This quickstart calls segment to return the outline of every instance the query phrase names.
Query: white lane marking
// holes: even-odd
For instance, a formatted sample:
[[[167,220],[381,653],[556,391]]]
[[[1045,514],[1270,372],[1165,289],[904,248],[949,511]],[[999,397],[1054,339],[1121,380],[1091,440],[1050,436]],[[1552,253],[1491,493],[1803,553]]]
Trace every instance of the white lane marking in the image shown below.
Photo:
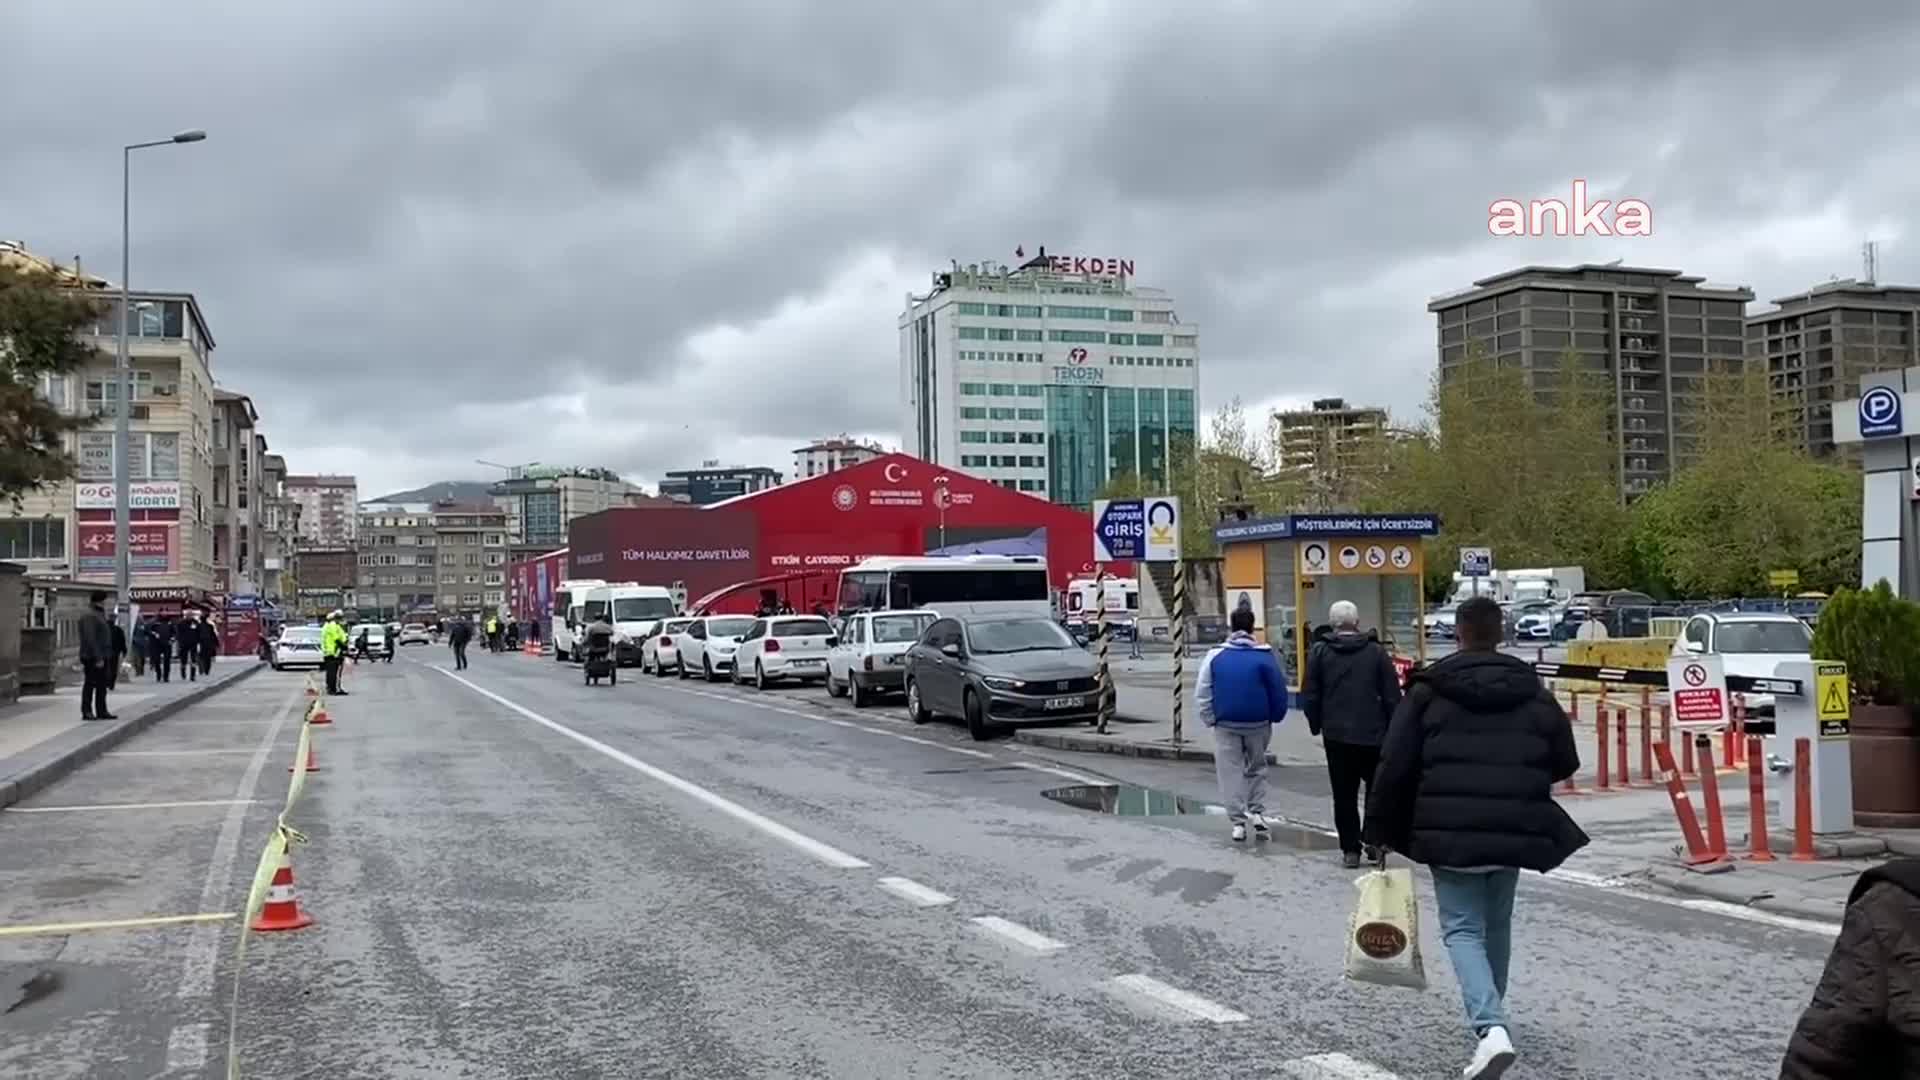
[[[993,760],[995,756],[990,753],[966,747],[955,746],[937,743],[929,743],[940,749],[950,752],[982,759]]]
[[[1210,1000],[1169,985],[1144,974],[1129,974],[1109,980],[1109,986],[1144,999],[1183,1015],[1187,1018],[1219,1024],[1244,1022],[1250,1020],[1248,1016]]]
[[[1107,786],[1111,783],[1084,774],[1051,766],[1025,762],[1014,762],[1015,767],[1046,773],[1062,777],[1083,785],[1098,786]]]
[[[901,740],[925,746],[936,747],[941,747],[942,745],[931,740],[898,732],[887,732],[886,734]]]
[[[954,903],[953,897],[908,879],[899,877],[884,877],[879,879],[876,884],[880,888],[920,907],[930,907]]]
[[[1841,928],[1839,924],[1790,916],[1722,901],[1706,899],[1680,899],[1677,905],[1692,910],[1728,916],[1766,925],[1830,937],[1837,937]]]
[[[852,722],[840,719],[830,718],[825,718],[827,723],[846,728],[857,728],[860,726]]]
[[[599,740],[545,717],[437,665],[434,670],[505,707],[543,726],[735,819],[831,866],[843,869],[866,868],[869,863],[820,841],[816,840],[700,786],[634,757]]]
[[[13,806],[5,808],[8,813],[38,813],[161,809],[195,807],[226,806],[255,803],[261,800],[247,799],[218,799],[163,802],[115,803],[80,805],[64,805],[33,807]]]
[[[222,899],[227,893],[247,812],[247,807],[286,718],[291,715],[302,692],[299,687],[291,687],[275,713],[275,718],[263,734],[234,792],[235,802],[229,807],[217,835],[202,892],[200,911],[214,911],[223,909]],[[218,923],[194,926],[191,939],[183,951],[182,974],[176,996],[183,1000],[209,995],[213,988],[221,928]]]
[[[166,1054],[166,1065],[168,1070],[195,1070],[204,1066],[208,1056],[208,1039],[210,1024],[203,1022],[175,1027],[169,1035]]]
[[[1343,1053],[1334,1052],[1314,1055],[1281,1063],[1282,1071],[1298,1080],[1400,1080],[1399,1075],[1355,1059]]]
[[[970,920],[978,927],[1024,950],[1041,955],[1057,952],[1068,948],[1067,944],[1016,923],[994,916],[981,916]]]
[[[160,757],[242,755],[252,754],[257,751],[242,749],[200,749],[198,750],[144,750],[108,751],[104,756]]]
[[[855,725],[862,731],[871,734],[885,736],[895,734],[886,730],[864,725]]]

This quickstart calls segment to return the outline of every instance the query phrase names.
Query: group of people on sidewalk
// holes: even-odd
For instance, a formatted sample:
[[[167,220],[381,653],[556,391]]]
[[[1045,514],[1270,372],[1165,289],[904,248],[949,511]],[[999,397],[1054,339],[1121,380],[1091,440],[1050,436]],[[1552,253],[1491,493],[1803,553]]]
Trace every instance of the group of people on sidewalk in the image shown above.
[[[192,609],[177,617],[137,618],[130,635],[115,619],[107,607],[109,593],[94,590],[89,596],[89,610],[79,619],[79,644],[83,678],[81,704],[82,720],[105,720],[118,718],[108,710],[107,693],[116,688],[120,671],[130,658],[133,675],[142,677],[150,671],[156,682],[170,682],[176,663],[181,677],[194,682],[200,675],[209,675],[221,647],[221,634],[211,619]]]
[[[1357,607],[1344,601],[1331,606],[1328,626],[1315,635],[1301,679],[1300,706],[1325,752],[1343,865],[1384,864],[1389,851],[1428,866],[1440,928],[1477,1044],[1461,1075],[1471,1080],[1499,1078],[1516,1060],[1507,1011],[1514,906],[1520,870],[1552,871],[1589,841],[1552,797],[1553,785],[1574,775],[1580,764],[1570,719],[1528,663],[1500,652],[1505,618],[1497,602],[1483,596],[1460,604],[1455,617],[1458,651],[1410,677],[1405,687],[1377,633],[1361,630]],[[1920,860],[1900,860],[1861,875],[1826,970],[1787,1048],[1781,1080],[1920,1080]],[[1254,639],[1255,613],[1244,609],[1231,615],[1231,636],[1201,662],[1196,693],[1199,717],[1213,731],[1217,775],[1235,842],[1271,832],[1264,815],[1269,741],[1290,707],[1284,672],[1272,649]]]

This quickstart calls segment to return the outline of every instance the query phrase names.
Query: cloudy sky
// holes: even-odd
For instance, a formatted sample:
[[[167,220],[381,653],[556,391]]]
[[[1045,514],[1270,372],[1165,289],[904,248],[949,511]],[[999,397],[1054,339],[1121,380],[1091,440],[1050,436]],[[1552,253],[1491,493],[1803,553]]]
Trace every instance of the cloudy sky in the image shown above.
[[[0,236],[117,275],[117,148],[199,126],[209,141],[135,156],[133,283],[197,293],[217,341],[216,378],[256,399],[269,440],[296,471],[354,472],[367,495],[437,479],[497,476],[472,460],[605,463],[645,482],[708,457],[787,468],[793,446],[843,431],[899,442],[896,318],[906,295],[951,261],[1011,260],[1014,247],[1135,259],[1139,283],[1167,288],[1200,331],[1203,410],[1237,395],[1262,407],[1331,394],[1417,413],[1434,360],[1428,298],[1519,263],[1626,260],[1754,286],[1764,300],[1858,271],[1862,241],[1879,240],[1882,281],[1920,281],[1909,229],[1920,98],[1920,6],[1902,2],[1692,4],[1630,0],[1610,4],[1081,0],[1004,2],[338,0],[317,6],[195,0],[0,0]],[[1638,197],[1653,207],[1652,237],[1493,238],[1486,218],[1494,199],[1565,198],[1578,177],[1600,198]]]

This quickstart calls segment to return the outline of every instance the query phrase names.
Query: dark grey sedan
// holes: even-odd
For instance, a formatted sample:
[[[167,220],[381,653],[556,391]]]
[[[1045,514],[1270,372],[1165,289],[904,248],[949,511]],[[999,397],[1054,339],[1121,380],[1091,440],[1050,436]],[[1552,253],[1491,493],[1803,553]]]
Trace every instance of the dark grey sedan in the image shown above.
[[[1036,616],[983,616],[939,619],[932,623],[906,656],[905,677],[909,714],[916,723],[925,723],[937,715],[964,717],[970,734],[978,741],[989,738],[995,725],[1097,721],[1100,703],[1097,661],[1052,620]]]

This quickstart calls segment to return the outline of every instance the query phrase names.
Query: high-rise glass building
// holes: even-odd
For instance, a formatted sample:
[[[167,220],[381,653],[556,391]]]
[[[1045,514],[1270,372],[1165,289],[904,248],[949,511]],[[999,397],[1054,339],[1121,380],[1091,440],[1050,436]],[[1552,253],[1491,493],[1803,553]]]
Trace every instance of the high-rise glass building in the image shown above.
[[[1019,267],[957,265],[934,275],[930,293],[909,296],[899,322],[903,425],[908,453],[1062,504],[1085,505],[1114,477],[1132,473],[1150,487],[1165,485],[1175,447],[1192,445],[1196,430],[1198,327],[1179,321],[1172,299],[1160,290],[1133,286],[1132,260],[1055,256],[1042,251]]]

